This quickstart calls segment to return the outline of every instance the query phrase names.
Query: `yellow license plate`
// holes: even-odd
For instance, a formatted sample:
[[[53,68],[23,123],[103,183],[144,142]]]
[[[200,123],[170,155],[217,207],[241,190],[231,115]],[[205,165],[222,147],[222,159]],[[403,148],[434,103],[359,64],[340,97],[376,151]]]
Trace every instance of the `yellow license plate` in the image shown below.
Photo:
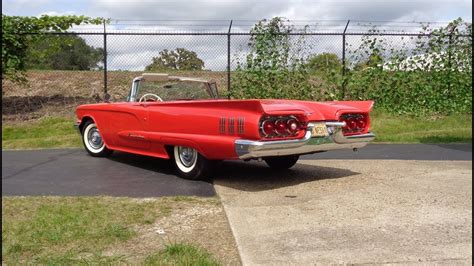
[[[312,137],[324,137],[329,135],[326,124],[321,123],[316,123],[312,129]]]

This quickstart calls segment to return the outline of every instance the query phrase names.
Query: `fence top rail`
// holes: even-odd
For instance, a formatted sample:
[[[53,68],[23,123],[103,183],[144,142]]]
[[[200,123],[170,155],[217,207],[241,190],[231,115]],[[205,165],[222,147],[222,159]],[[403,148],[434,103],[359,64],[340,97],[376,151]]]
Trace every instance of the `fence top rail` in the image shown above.
[[[29,32],[17,33],[23,35],[38,35],[42,34],[53,35],[145,35],[181,36],[180,35],[190,36],[194,35],[197,36],[225,36],[229,35],[238,36],[252,36],[259,35],[259,33],[241,32],[109,32],[111,31],[103,32],[79,32],[81,31],[74,32],[68,31],[70,32]],[[403,33],[385,32],[345,32],[347,33],[339,32],[292,32],[290,33],[276,33],[276,35],[280,35],[299,36],[303,35],[308,36],[314,35],[315,36],[340,36],[344,35],[349,36],[414,36],[426,37],[437,36],[447,36],[446,34],[426,33],[413,33],[407,32]],[[453,37],[472,37],[470,34],[454,34]]]

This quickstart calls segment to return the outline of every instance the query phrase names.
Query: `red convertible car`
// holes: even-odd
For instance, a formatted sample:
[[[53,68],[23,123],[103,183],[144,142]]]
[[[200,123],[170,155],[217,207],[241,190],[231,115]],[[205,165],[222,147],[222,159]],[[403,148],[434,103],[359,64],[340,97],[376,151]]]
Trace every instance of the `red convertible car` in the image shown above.
[[[369,114],[373,105],[373,101],[345,101],[319,102],[292,100],[237,100],[219,99],[216,83],[199,79],[170,76],[166,74],[144,74],[133,80],[130,92],[125,102],[89,104],[79,106],[76,111],[77,119],[76,126],[81,134],[86,151],[92,156],[101,157],[110,155],[114,150],[161,158],[170,159],[174,162],[179,176],[190,179],[198,179],[208,176],[216,161],[240,159],[244,160],[263,159],[271,168],[284,169],[292,167],[297,161],[300,155],[339,149],[352,149],[361,148],[374,139],[374,134],[369,132],[370,121]]]

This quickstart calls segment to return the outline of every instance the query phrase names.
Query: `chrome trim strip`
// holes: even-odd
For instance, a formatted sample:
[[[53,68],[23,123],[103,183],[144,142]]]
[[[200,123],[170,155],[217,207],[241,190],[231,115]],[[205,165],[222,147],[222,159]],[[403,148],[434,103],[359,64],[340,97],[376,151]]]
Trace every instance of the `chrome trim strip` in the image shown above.
[[[236,153],[240,159],[247,159],[271,156],[276,156],[296,154],[304,154],[339,149],[351,149],[364,147],[368,142],[372,141],[375,137],[374,133],[359,134],[361,135],[344,136],[342,133],[343,122],[326,122],[328,129],[329,135],[325,137],[311,137],[312,128],[314,127],[315,123],[309,123],[305,136],[300,139],[273,141],[258,141],[239,139],[235,141],[235,149]]]
[[[132,81],[132,85],[129,96],[128,97],[127,101],[130,102],[134,102],[136,99],[136,95],[138,87],[139,82],[144,78],[141,76],[137,76],[139,77],[135,77]]]

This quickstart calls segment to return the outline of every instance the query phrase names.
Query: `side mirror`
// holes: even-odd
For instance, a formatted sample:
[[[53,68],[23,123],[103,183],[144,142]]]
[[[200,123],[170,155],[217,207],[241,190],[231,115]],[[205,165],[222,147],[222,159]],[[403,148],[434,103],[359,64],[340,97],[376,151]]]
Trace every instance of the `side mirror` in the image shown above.
[[[109,103],[111,98],[111,95],[107,93],[105,93],[104,98],[104,102]]]

